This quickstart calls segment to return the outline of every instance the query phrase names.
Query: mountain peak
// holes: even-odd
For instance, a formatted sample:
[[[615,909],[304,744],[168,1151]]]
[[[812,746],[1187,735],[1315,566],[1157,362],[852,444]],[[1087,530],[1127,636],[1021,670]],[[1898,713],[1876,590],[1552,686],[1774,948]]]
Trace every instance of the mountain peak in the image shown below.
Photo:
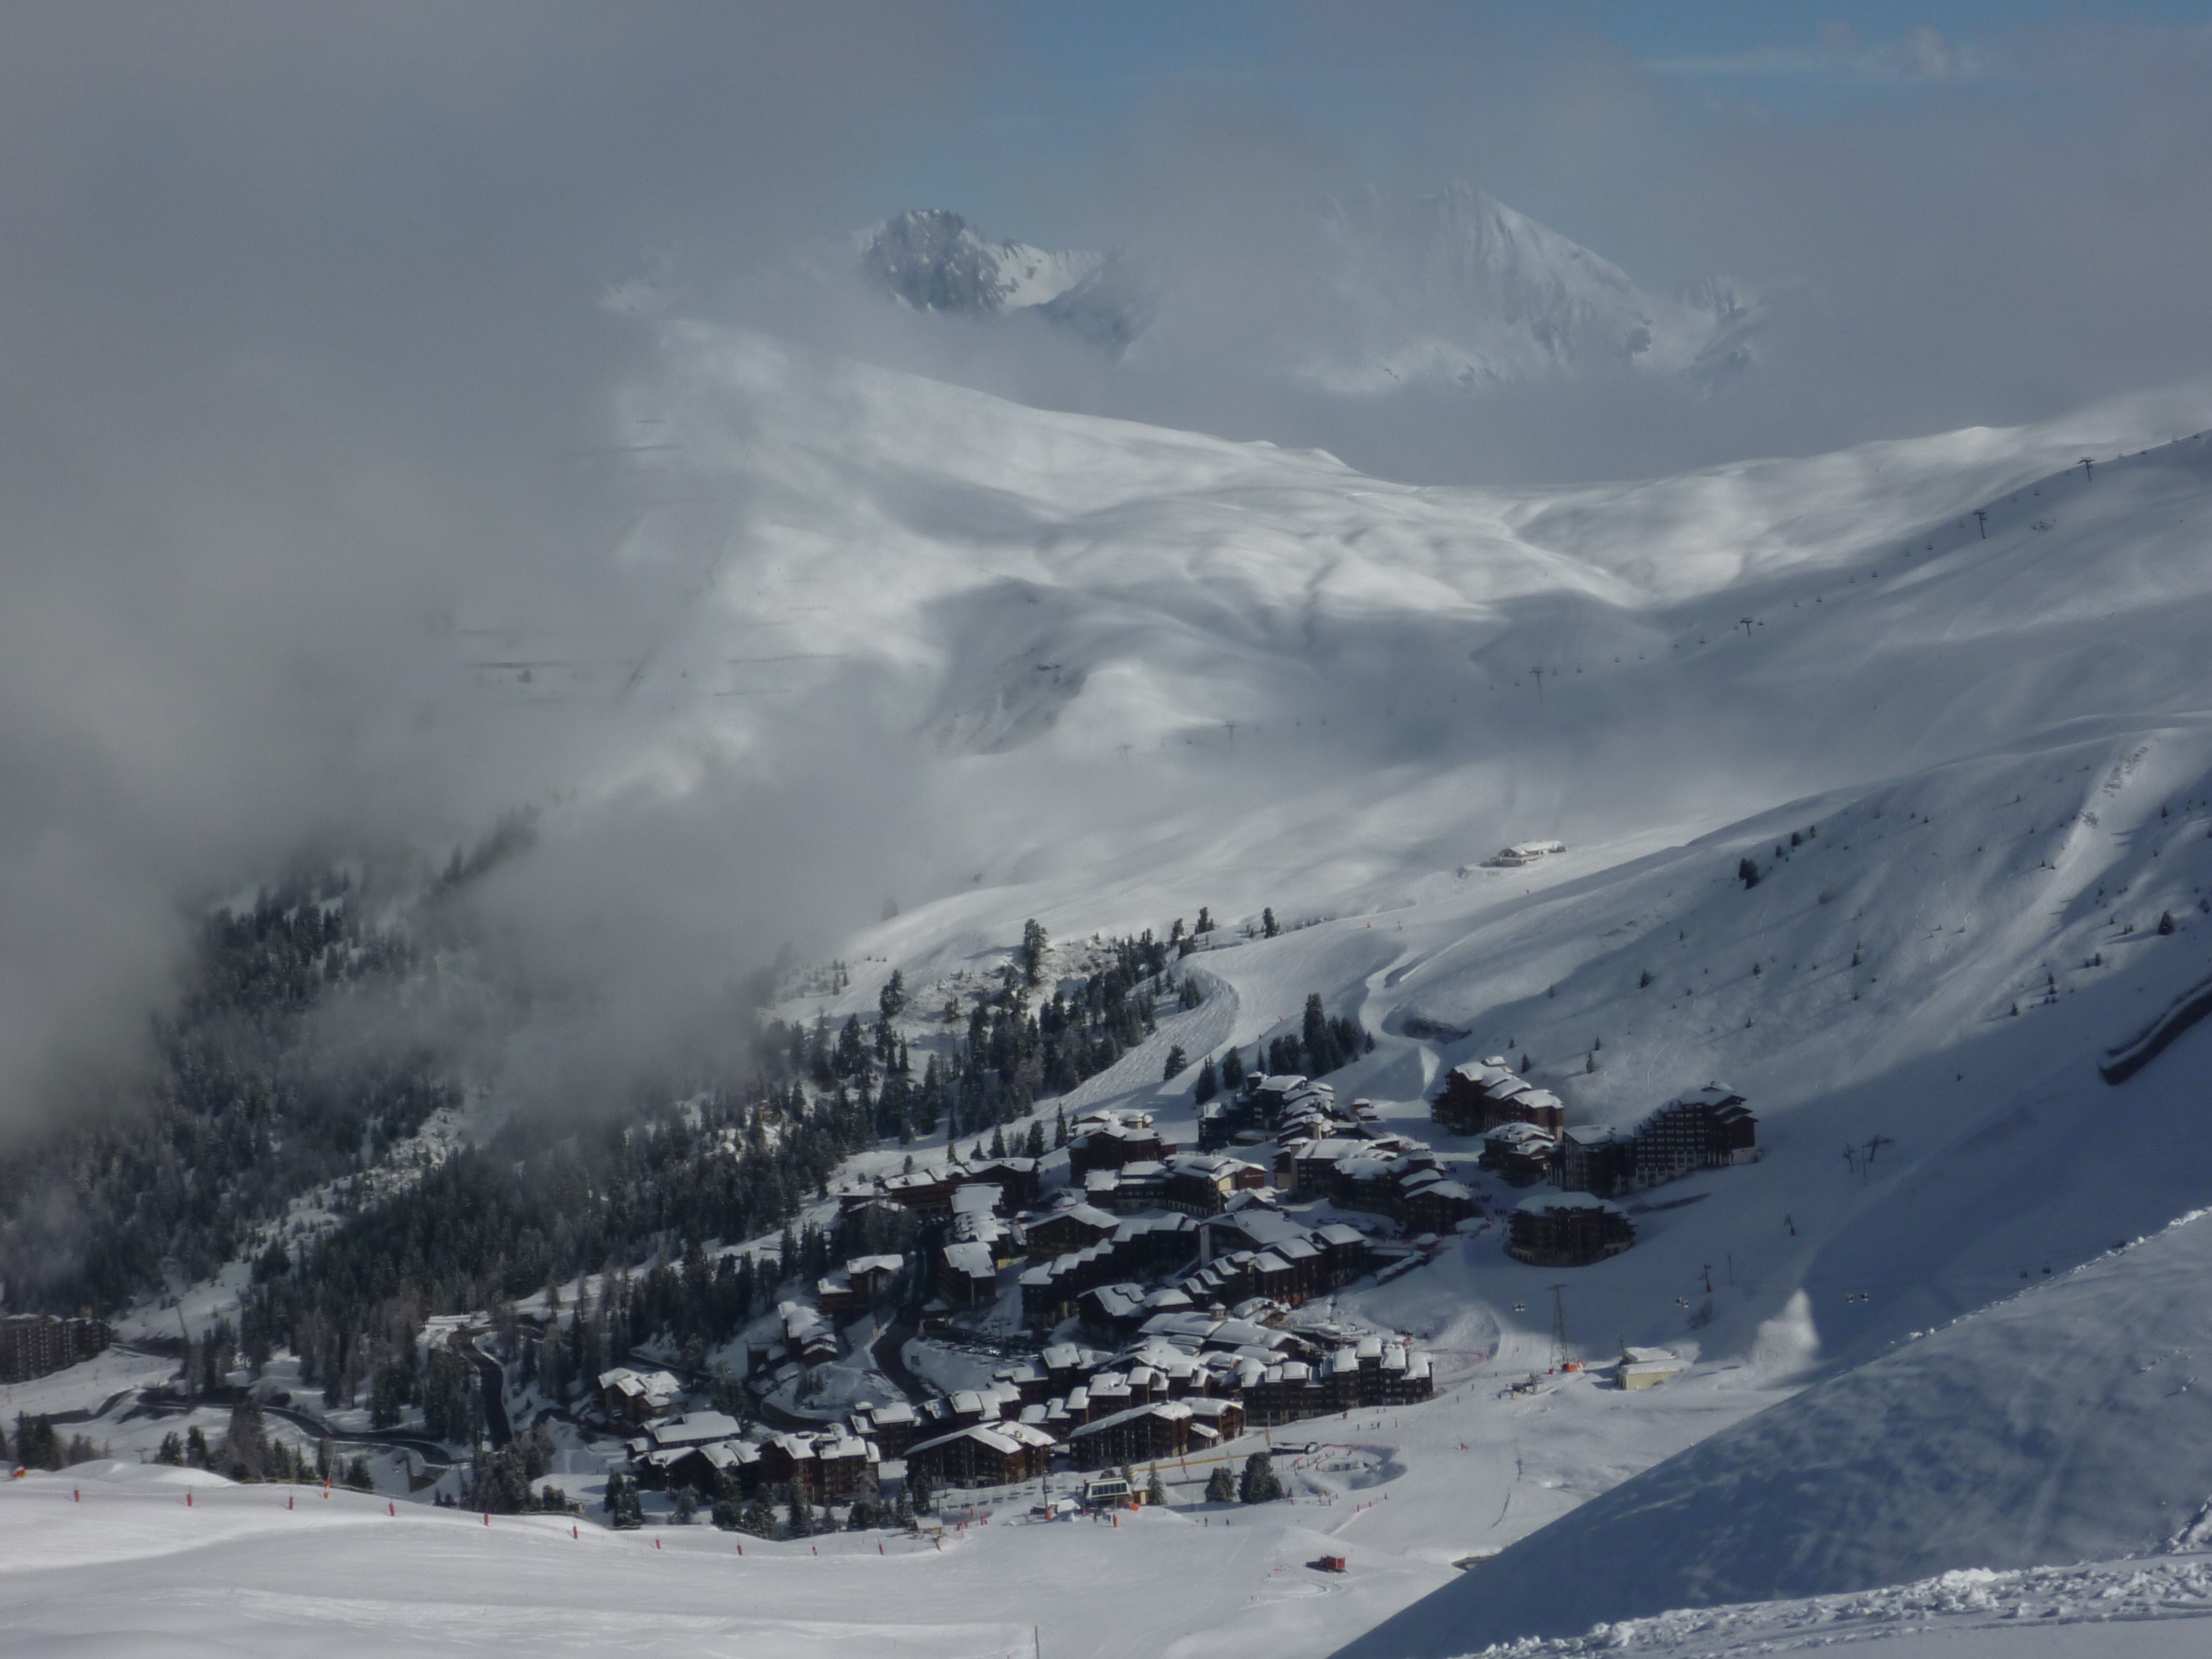
[[[871,228],[861,251],[862,271],[892,295],[916,310],[973,316],[994,314],[1046,305],[1074,288],[1103,263],[1097,253],[1050,252],[1010,240],[992,240],[957,212],[937,209],[905,211]]]

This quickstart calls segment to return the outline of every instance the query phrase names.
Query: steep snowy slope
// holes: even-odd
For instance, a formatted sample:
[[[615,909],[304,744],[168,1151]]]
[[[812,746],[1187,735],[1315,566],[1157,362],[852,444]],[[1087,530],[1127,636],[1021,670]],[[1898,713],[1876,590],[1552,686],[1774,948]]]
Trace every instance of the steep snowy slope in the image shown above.
[[[2157,1549],[2212,1506],[2212,1394],[2198,1386],[2212,1313],[2212,1226],[2200,1217],[1942,1330],[1745,1421],[1608,1492],[1380,1626],[1343,1650],[1345,1659],[1455,1655],[1518,1635],[1577,1633],[1595,1623],[1688,1607],[1864,1589],[1955,1569],[2098,1559]]]

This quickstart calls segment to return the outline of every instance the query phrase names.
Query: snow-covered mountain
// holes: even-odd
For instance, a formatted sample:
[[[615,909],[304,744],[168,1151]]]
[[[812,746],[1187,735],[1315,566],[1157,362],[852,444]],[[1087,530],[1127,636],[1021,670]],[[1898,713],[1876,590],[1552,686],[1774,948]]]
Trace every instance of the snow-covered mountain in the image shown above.
[[[1148,298],[1133,265],[1119,255],[1042,250],[1018,242],[990,240],[957,213],[938,210],[908,211],[872,228],[861,239],[860,265],[865,279],[915,311],[973,318],[1030,315],[1091,343],[1117,353],[1146,325]]]
[[[958,214],[941,210],[908,211],[871,228],[862,243],[862,270],[891,295],[916,309],[968,316],[989,315],[1042,306],[1062,295],[1095,272],[1103,261],[1100,254],[1044,251],[1013,241],[988,240]]]
[[[1426,384],[1480,387],[1627,370],[1678,377],[1711,390],[1747,368],[1766,313],[1761,301],[1710,277],[1669,298],[1646,292],[1614,264],[1462,183],[1428,196],[1371,187],[1317,200],[1275,268],[1226,278],[1263,309],[1273,296],[1301,321],[1267,343],[1272,365],[1321,390],[1360,396]],[[1052,252],[988,238],[955,212],[910,211],[873,228],[862,238],[860,267],[870,282],[915,309],[975,318],[1026,313],[1120,352],[1164,312],[1176,351],[1201,324],[1178,315],[1178,299],[1127,255]]]
[[[1620,267],[1472,186],[1456,185],[1433,196],[1407,195],[1373,187],[1327,202],[1321,216],[1328,276],[1348,325],[1348,337],[1310,363],[1307,372],[1327,386],[1356,392],[1425,381],[1473,385],[1626,369],[1682,376],[1715,386],[1747,367],[1764,311],[1756,301],[1711,279],[1669,299],[1645,292]]]

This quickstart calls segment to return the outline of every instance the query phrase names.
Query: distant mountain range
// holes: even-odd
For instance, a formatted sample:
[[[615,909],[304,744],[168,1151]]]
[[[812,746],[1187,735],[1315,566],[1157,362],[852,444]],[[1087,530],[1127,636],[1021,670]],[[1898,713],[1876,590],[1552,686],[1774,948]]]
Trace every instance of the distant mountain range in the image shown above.
[[[1418,197],[1374,187],[1320,200],[1314,210],[1311,268],[1288,275],[1314,326],[1288,345],[1284,362],[1293,376],[1328,391],[1358,395],[1422,385],[1496,386],[1625,371],[1677,376],[1711,390],[1748,368],[1767,312],[1759,297],[1711,278],[1667,297],[1644,290],[1620,268],[1474,188],[1458,184],[1439,193]],[[1053,252],[988,236],[957,212],[909,211],[872,228],[861,237],[860,269],[869,282],[912,309],[966,318],[1033,318],[1119,356],[1176,305],[1177,294],[1139,254]]]

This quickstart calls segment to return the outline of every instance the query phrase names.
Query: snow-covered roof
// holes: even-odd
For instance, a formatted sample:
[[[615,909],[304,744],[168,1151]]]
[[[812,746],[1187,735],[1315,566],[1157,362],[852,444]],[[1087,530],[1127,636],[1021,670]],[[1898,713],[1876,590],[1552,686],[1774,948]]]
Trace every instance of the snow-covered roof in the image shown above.
[[[980,1243],[957,1243],[945,1247],[943,1252],[944,1261],[956,1272],[972,1279],[994,1279],[998,1270],[989,1246]]]
[[[1522,1213],[1540,1214],[1551,1211],[1575,1210],[1579,1211],[1598,1210],[1620,1214],[1626,1213],[1618,1204],[1587,1193],[1563,1192],[1534,1195],[1522,1200],[1516,1207]]]

